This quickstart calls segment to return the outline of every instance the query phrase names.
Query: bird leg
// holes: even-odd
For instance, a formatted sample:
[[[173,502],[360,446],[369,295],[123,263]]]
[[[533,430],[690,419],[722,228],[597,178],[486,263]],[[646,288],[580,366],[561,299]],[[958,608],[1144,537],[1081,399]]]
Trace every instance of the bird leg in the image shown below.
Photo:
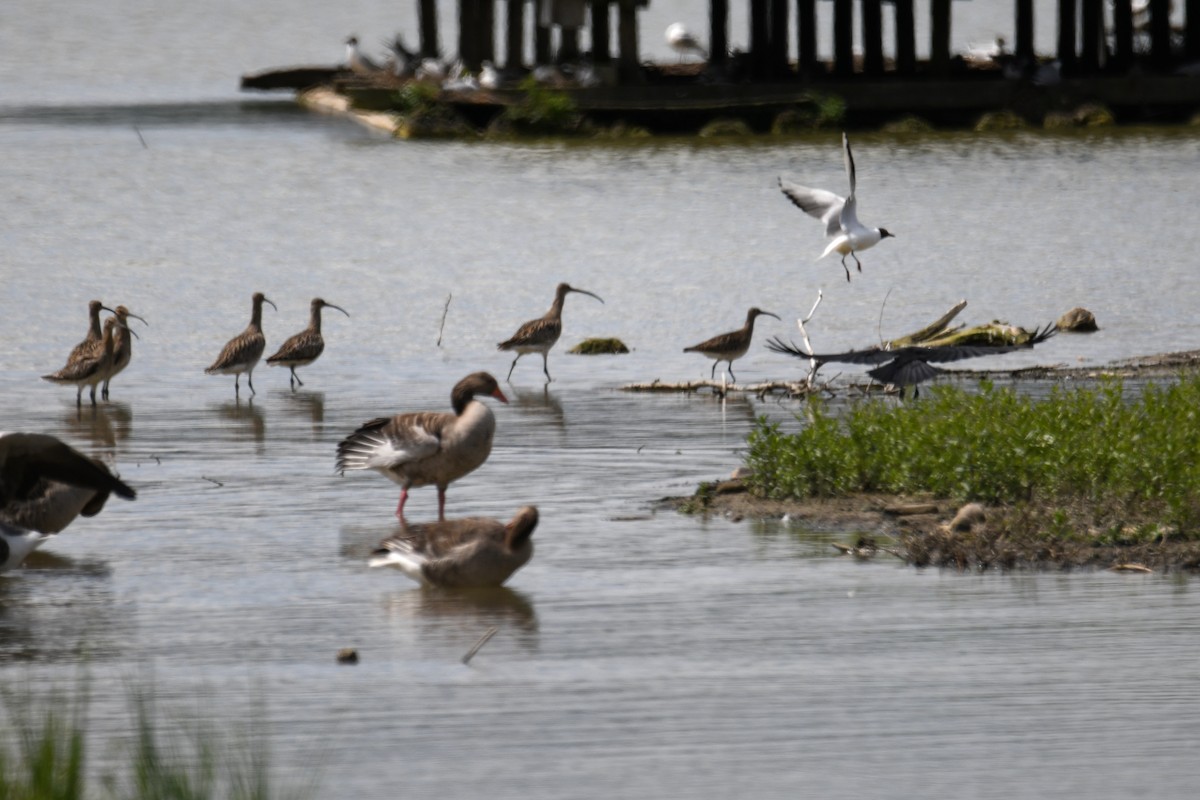
[[[523,353],[518,353],[510,366],[509,374],[506,377],[506,382],[510,381],[512,372],[516,364],[519,359]]]
[[[106,380],[103,385],[101,395],[102,400],[107,401],[109,398],[109,382],[110,381]]]
[[[438,518],[439,522],[444,521],[445,517],[444,515],[445,497],[445,487],[439,485],[438,490]]]
[[[407,488],[402,488],[397,508],[394,515],[400,520],[403,525],[404,522],[403,510],[407,500],[408,496]]]
[[[77,390],[77,408],[81,408],[82,403],[81,402],[82,390],[83,386],[80,384]]]
[[[729,371],[731,379],[736,384],[736,377],[732,370],[732,360],[728,360],[727,362],[729,365]]]
[[[719,363],[719,359],[716,359],[710,371],[710,380],[715,380],[715,368]]]
[[[96,406],[96,388],[94,384],[90,388],[90,399],[92,407]]]
[[[861,262],[857,257],[853,250],[850,254],[855,261],[857,266],[857,270],[861,273],[862,269]]]
[[[544,372],[546,376],[548,382],[553,381],[548,370],[548,365],[547,360],[548,352],[543,352],[543,364]]]
[[[843,256],[841,262],[842,265],[846,273],[846,278],[849,283],[851,281],[851,277],[850,272],[845,262],[845,256]]]
[[[248,384],[251,391],[252,395],[256,395],[252,382],[252,372],[248,372]]]
[[[240,398],[240,391],[239,387],[240,377],[240,372],[235,375],[235,399]]]

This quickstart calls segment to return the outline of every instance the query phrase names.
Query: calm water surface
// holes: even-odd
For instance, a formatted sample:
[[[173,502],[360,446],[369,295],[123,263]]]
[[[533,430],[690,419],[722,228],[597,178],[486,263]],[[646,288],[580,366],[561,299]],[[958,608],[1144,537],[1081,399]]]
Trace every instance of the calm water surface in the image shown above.
[[[816,262],[821,232],[777,194],[779,173],[837,189],[844,181],[835,137],[741,148],[668,141],[639,147],[391,143],[341,121],[302,114],[288,105],[223,99],[113,105],[101,90],[91,103],[0,105],[0,270],[7,314],[0,316],[0,429],[49,431],[112,462],[140,495],[70,527],[22,571],[0,578],[0,684],[44,686],[90,674],[94,770],[123,760],[112,744],[128,736],[127,683],[149,675],[168,710],[236,721],[264,702],[275,767],[305,777],[318,763],[323,797],[489,796],[892,797],[1193,797],[1198,600],[1191,579],[1102,574],[970,576],[834,558],[830,534],[794,524],[692,519],[656,509],[655,500],[732,470],[756,415],[791,421],[792,407],[767,400],[627,395],[618,387],[633,380],[707,378],[710,363],[681,348],[739,324],[750,304],[780,313],[759,334],[789,333],[821,289],[826,296],[810,328],[819,348],[851,348],[918,327],[966,297],[965,320],[1043,324],[1076,304],[1094,310],[1104,330],[1092,337],[1063,337],[992,364],[1082,363],[1199,346],[1193,227],[1200,137],[1177,130],[1061,137],[957,135],[903,142],[858,137],[860,215],[895,232],[848,285],[836,261]],[[536,357],[518,364],[488,464],[449,489],[450,513],[506,516],[526,502],[542,509],[535,559],[501,591],[451,595],[420,590],[400,574],[365,568],[373,544],[395,531],[396,487],[375,474],[333,475],[335,442],[364,420],[383,413],[447,406],[450,385],[477,368],[504,375],[511,360],[493,348],[521,322],[544,312],[560,279],[601,294],[606,304],[572,295],[546,387]],[[201,372],[246,321],[255,289],[278,303],[264,318],[269,348],[305,325],[309,299],[320,295],[353,315],[326,314],[326,352],[293,394],[283,370],[258,369],[254,401],[235,402],[230,379]],[[71,391],[42,381],[84,333],[87,300],[124,303],[150,321],[108,404],[76,412]],[[743,381],[796,376],[799,366],[757,347],[736,366]],[[618,335],[634,349],[630,356],[583,359],[564,350],[587,335]],[[418,489],[409,504],[414,520],[436,514],[434,490]],[[460,657],[492,625],[500,631],[467,667]],[[340,647],[359,649],[358,667],[333,662]]]

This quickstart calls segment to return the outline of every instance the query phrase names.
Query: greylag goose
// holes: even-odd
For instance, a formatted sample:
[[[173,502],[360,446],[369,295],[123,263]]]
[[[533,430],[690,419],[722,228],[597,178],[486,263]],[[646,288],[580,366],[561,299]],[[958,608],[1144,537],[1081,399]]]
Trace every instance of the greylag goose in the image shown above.
[[[529,561],[533,553],[532,534],[538,522],[539,514],[534,506],[521,507],[507,524],[492,518],[476,517],[414,525],[381,543],[368,564],[373,567],[390,566],[398,568],[411,578],[426,585],[442,587],[473,587],[500,586],[516,571]]]
[[[338,471],[371,469],[383,474],[402,487],[396,515],[402,522],[404,508],[410,487],[436,485],[438,493],[438,520],[444,520],[445,493],[448,485],[479,467],[490,455],[495,429],[495,418],[490,408],[475,397],[489,395],[507,404],[507,399],[493,376],[485,372],[475,372],[456,383],[451,393],[452,412],[412,412],[368,421],[338,444],[336,467]]]

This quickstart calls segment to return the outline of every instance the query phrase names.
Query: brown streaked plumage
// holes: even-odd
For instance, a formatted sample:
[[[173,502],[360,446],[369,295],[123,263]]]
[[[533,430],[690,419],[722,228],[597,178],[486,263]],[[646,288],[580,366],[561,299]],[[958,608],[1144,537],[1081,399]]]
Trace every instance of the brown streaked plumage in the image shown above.
[[[112,312],[113,310],[103,305],[101,300],[91,300],[89,304],[89,327],[85,338],[74,347],[68,357],[66,365],[70,365],[86,358],[92,358],[99,349],[101,344],[103,335],[100,317],[100,310],[106,310]]]
[[[290,385],[294,391],[296,384],[304,385],[295,372],[296,367],[309,365],[321,355],[324,349],[324,343],[321,331],[321,307],[332,307],[349,316],[348,312],[336,305],[327,302],[320,298],[313,298],[310,307],[310,321],[308,327],[299,333],[289,337],[273,355],[266,359],[269,366],[287,366],[290,370]]]
[[[732,362],[745,355],[750,346],[756,317],[764,315],[780,319],[776,314],[753,307],[748,310],[745,323],[742,328],[716,336],[698,344],[684,349],[684,352],[698,352],[714,360],[710,378],[715,378],[715,368],[722,361],[728,362],[730,377],[736,381],[732,368]]]
[[[478,468],[489,457],[495,430],[495,418],[490,408],[474,398],[489,395],[507,404],[507,400],[493,376],[484,371],[467,375],[455,385],[451,393],[453,413],[439,412],[416,412],[372,419],[338,444],[336,467],[338,471],[371,469],[381,473],[402,487],[395,515],[403,521],[403,510],[411,487],[437,485],[440,521],[444,519],[445,494],[448,484]]]
[[[235,374],[235,398],[240,396],[239,386],[240,374],[244,372],[248,375],[248,384],[253,395],[255,391],[252,384],[252,371],[260,359],[265,348],[265,336],[263,335],[261,323],[263,302],[267,303],[277,310],[277,306],[260,292],[256,292],[252,297],[252,317],[246,329],[227,343],[214,363],[205,370],[206,374]]]
[[[102,462],[88,457],[52,436],[26,433],[0,433],[0,572],[19,566],[26,556],[46,539],[46,534],[56,533],[67,527],[78,515],[93,516],[102,509],[111,492],[129,500],[136,497],[135,491],[114,476]]]
[[[147,321],[138,315],[133,313],[123,305],[118,305],[113,312],[121,324],[115,331],[114,349],[113,360],[106,371],[100,396],[105,400],[109,400],[109,386],[111,379],[125,369],[131,361],[132,347],[132,338],[128,323],[130,317],[137,319],[148,325]]]
[[[114,316],[105,320],[102,340],[98,349],[93,351],[91,355],[67,365],[56,373],[42,376],[44,380],[62,384],[77,385],[77,407],[81,406],[81,397],[84,386],[90,387],[90,398],[92,406],[96,406],[96,386],[101,383],[114,358],[114,328],[122,325]]]
[[[533,553],[532,535],[540,517],[536,506],[521,507],[507,524],[493,518],[475,517],[413,525],[402,532],[381,542],[369,563],[371,567],[394,566],[422,584],[448,588],[500,586],[516,571],[529,561]]]
[[[548,381],[552,380],[548,371],[547,354],[560,337],[562,329],[561,315],[566,294],[572,292],[582,293],[593,297],[603,303],[602,298],[592,292],[572,287],[566,283],[560,283],[556,288],[555,299],[547,313],[538,319],[531,320],[521,325],[513,336],[507,340],[498,344],[497,349],[504,351],[516,351],[517,355],[510,366],[506,381],[510,379],[513,369],[521,356],[528,353],[537,352],[543,356],[543,369]]]

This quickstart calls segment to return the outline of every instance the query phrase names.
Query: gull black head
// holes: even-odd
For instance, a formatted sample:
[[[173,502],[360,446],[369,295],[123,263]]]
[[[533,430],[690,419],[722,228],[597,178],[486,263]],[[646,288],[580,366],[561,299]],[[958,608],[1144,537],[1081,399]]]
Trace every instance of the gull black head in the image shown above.
[[[883,228],[879,228],[881,240],[885,238],[895,238],[894,234],[891,233],[887,230]]]

